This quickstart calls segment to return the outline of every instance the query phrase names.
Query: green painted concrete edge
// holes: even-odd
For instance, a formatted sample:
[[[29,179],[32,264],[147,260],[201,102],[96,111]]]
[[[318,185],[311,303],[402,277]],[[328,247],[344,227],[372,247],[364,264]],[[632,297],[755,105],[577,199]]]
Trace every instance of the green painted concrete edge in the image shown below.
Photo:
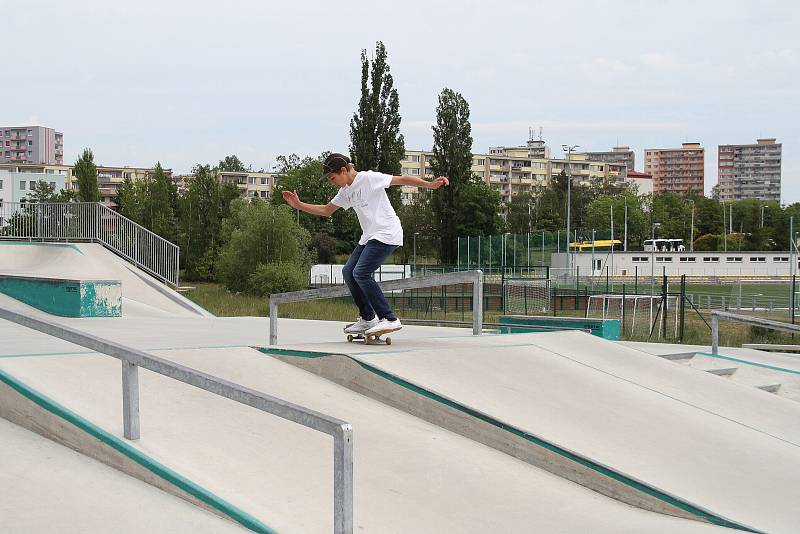
[[[80,248],[73,244],[65,243],[51,243],[39,242],[17,241],[12,241],[0,240],[0,245],[15,245],[36,246],[59,247],[64,247],[71,248],[75,250],[82,255],[84,255]]]
[[[678,499],[666,493],[560,447],[550,442],[521,430],[513,426],[481,413],[462,404],[451,400],[399,377],[386,372],[371,365],[360,361],[346,354],[334,353],[313,353],[296,350],[256,347],[261,353],[308,358],[318,358],[328,356],[343,356],[350,359],[364,369],[413,392],[440,403],[515,435],[590,469],[624,484],[648,495],[716,525],[754,533],[761,532],[721,517]]]
[[[264,534],[278,534],[274,530],[255,518],[190,480],[148,456],[139,450],[25,384],[4,371],[0,369],[0,381],[39,406],[64,420],[114,449],[156,475],[232,519],[252,531]]]
[[[696,354],[726,360],[753,366],[777,371],[787,373],[800,375],[800,371],[765,364],[723,355],[704,352],[697,352]]]

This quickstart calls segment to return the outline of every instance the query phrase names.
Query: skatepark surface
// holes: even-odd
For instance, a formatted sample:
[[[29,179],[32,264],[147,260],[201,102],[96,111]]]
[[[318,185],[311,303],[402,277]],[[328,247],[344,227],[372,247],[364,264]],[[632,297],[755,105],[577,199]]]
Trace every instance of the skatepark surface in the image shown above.
[[[3,532],[15,533],[88,532],[113,532],[134,534],[144,532],[187,533],[216,533],[243,532],[239,526],[98,462],[0,418],[0,441],[3,453],[0,457],[0,484],[4,489],[0,505]]]
[[[468,329],[408,326],[393,335],[392,346],[347,343],[338,322],[279,319],[278,344],[268,348],[268,318],[217,318],[179,300],[97,244],[43,250],[33,245],[5,245],[22,251],[19,264],[5,256],[0,242],[0,272],[23,271],[53,276],[66,261],[81,263],[75,275],[114,277],[123,281],[123,316],[118,318],[55,318],[0,294],[0,307],[48,319],[161,357],[350,422],[354,430],[354,523],[356,532],[707,532],[729,530],[703,520],[761,532],[795,532],[800,518],[800,404],[627,346],[577,332],[560,332],[472,336]],[[331,532],[333,514],[332,440],[327,436],[142,369],[140,376],[141,439],[128,443],[138,453],[188,479],[223,502],[279,532]],[[102,430],[112,439],[123,441],[119,360],[0,319],[0,373]],[[467,416],[458,429],[437,425],[429,414],[413,412],[416,396],[472,415],[502,432],[521,436],[601,475],[678,506],[681,517],[657,513],[612,499],[603,489],[577,483],[552,466],[541,465],[480,441]],[[215,515],[115,471],[131,485],[144,486],[170,506],[188,506],[187,522],[217,521]],[[93,461],[39,436],[23,434],[2,444],[4,454],[24,458],[21,444],[40,440],[66,456]],[[44,425],[42,415],[6,390],[0,401],[27,409],[23,423]],[[31,488],[47,487],[49,473],[23,468],[20,475]],[[343,365],[352,365],[355,378],[371,386],[370,392],[336,379]],[[77,465],[63,469],[92,478],[94,470]],[[389,386],[407,391],[403,406]],[[71,447],[91,447],[89,440]],[[239,528],[230,520],[223,527]]]

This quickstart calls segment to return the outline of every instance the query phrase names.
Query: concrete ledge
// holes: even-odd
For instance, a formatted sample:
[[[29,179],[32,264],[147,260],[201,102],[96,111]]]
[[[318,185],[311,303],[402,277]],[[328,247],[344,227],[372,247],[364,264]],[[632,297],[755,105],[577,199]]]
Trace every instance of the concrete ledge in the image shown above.
[[[67,317],[120,317],[122,313],[122,295],[121,282],[116,280],[68,279],[52,277],[11,274],[0,274],[0,292],[42,311],[55,315]]]
[[[275,531],[250,515],[151,458],[125,441],[109,433],[22,383],[4,371],[0,371],[0,416],[16,424],[92,458],[222,517],[234,521],[255,532],[267,534],[275,534]]]
[[[621,502],[652,512],[711,523],[741,530],[752,530],[727,520],[640,481],[635,480],[537,436],[532,435],[396,377],[342,354],[311,353],[269,348],[260,350],[281,360],[424,420],[488,446]]]

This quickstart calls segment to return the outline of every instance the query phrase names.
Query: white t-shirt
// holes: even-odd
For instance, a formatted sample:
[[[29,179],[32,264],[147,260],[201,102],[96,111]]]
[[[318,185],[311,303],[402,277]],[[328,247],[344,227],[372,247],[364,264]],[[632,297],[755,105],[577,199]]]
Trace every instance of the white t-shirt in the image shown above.
[[[357,173],[351,185],[342,186],[330,202],[344,209],[351,208],[355,210],[363,233],[359,241],[359,245],[365,245],[369,240],[374,239],[390,245],[403,245],[403,230],[399,219],[391,205],[385,190],[391,185],[392,175],[371,171],[362,171]]]

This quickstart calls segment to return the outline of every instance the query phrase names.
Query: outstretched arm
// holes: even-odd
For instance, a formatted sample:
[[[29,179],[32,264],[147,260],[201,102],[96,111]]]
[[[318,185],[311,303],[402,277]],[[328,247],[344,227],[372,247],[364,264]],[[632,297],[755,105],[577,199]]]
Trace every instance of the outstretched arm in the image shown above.
[[[410,176],[394,176],[392,178],[391,185],[404,185],[420,187],[430,189],[438,189],[439,187],[449,185],[449,179],[446,177],[438,177],[431,181],[425,180],[421,178]]]
[[[300,201],[296,191],[283,191],[282,195],[287,204],[294,208],[313,215],[329,217],[340,207],[332,203],[324,205],[310,204]]]

